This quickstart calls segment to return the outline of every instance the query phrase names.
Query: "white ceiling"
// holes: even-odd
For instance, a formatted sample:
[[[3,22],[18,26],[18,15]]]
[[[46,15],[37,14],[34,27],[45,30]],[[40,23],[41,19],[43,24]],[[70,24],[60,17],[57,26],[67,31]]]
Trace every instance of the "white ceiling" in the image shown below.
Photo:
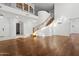
[[[49,10],[53,9],[53,5],[55,4],[52,3],[35,3],[35,7],[37,11],[38,9],[41,10]]]
[[[49,12],[49,11],[54,9],[54,3],[34,3],[35,7],[35,13],[37,16],[38,11],[44,10],[45,11]]]

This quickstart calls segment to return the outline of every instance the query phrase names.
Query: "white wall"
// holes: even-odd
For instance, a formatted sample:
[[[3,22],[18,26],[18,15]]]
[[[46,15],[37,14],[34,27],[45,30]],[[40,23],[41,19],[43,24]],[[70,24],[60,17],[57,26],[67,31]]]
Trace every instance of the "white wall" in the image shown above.
[[[39,24],[39,21],[37,20],[32,19],[28,19],[28,20],[24,22],[24,35],[29,35],[33,33],[33,27],[34,27]]]
[[[55,19],[56,19],[62,16],[65,16],[69,18],[79,17],[79,3],[56,3],[55,6],[55,10],[54,8],[55,14]]]
[[[71,20],[71,26],[70,33],[79,33],[79,18],[74,19],[76,18],[72,19]]]
[[[55,21],[53,25],[52,26],[53,31],[53,35],[58,35],[69,36],[70,30],[70,23],[69,19],[68,19],[64,17],[65,18],[63,18],[59,20],[59,19],[53,21]]]
[[[16,35],[16,19],[14,18],[10,18],[9,20],[10,24],[9,22],[10,31],[8,32],[10,32],[10,36],[13,37],[17,36]]]
[[[0,19],[0,36],[9,36],[9,23],[7,19],[3,17],[4,18]]]
[[[0,21],[0,30],[3,30],[0,32],[2,32],[0,35],[0,36],[9,37],[15,37],[16,35],[16,21],[12,18],[5,18],[5,17],[1,20]],[[3,29],[4,27],[4,32]]]
[[[54,8],[55,14],[55,20],[57,20],[62,17],[66,17],[69,22],[70,18],[76,18],[79,17],[79,3],[56,3],[55,6],[55,10]],[[68,25],[68,23],[61,25],[59,25],[54,28],[54,33],[56,34],[60,34],[58,35],[63,34],[64,35],[69,33],[70,35],[70,31],[72,33],[78,33],[79,31],[79,26],[78,28],[79,22],[75,22],[74,21],[70,22]],[[73,28],[68,26],[72,26],[72,25],[76,26]],[[72,20],[73,19],[71,19],[71,20]],[[76,19],[74,19],[74,20],[75,20]]]

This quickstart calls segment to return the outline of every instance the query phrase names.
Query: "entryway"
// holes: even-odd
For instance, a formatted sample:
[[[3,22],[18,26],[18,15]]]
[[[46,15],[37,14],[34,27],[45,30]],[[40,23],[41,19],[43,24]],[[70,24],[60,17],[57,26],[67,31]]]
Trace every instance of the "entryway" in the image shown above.
[[[23,35],[23,22],[19,22],[17,23],[16,24],[16,35]]]

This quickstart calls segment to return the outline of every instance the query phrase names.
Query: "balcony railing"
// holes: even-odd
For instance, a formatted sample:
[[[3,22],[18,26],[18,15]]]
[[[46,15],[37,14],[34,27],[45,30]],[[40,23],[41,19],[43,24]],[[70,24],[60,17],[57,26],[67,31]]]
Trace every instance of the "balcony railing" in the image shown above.
[[[6,6],[14,8],[19,9],[23,11],[26,11],[30,13],[34,14],[34,4],[32,7],[32,4],[26,3],[3,3],[3,5],[7,5]]]

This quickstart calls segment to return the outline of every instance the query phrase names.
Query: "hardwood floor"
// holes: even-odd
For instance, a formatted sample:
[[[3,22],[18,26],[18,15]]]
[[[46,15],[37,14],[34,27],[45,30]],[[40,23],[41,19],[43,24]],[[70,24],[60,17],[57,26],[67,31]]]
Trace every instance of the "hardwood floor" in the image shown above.
[[[71,33],[72,45],[73,46],[72,48],[73,52],[72,50],[73,54],[73,55],[78,56],[79,56],[79,34],[75,33],[73,33],[72,35]]]
[[[39,37],[36,37],[34,38],[30,36],[31,37],[23,38],[12,39],[10,40],[0,41],[0,55],[15,56],[66,56],[75,55],[79,55],[79,41],[77,37],[77,40],[74,39],[76,39],[73,34],[72,36],[71,34],[71,37],[63,36],[51,36],[41,37],[43,36]]]

